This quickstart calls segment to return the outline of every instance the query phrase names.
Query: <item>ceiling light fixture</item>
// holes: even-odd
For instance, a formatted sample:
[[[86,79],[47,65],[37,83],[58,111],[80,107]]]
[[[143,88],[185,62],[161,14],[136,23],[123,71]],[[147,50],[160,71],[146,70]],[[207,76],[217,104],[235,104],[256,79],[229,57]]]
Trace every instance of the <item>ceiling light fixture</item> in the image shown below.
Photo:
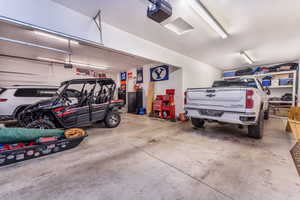
[[[59,60],[49,58],[41,57],[37,57],[37,59],[46,61],[59,63],[64,64],[73,64],[71,65],[86,67],[91,68],[95,68],[104,70],[110,67],[99,66],[87,64],[85,64],[78,62],[71,62]]]
[[[203,4],[198,0],[187,0],[188,4],[201,16],[212,29],[216,32],[224,39],[228,38],[229,35],[222,26],[213,16]]]
[[[36,31],[33,32],[38,35],[39,35],[53,39],[60,40],[58,41],[67,42],[65,43],[69,42],[69,40],[58,36],[56,36],[52,34],[47,33],[39,31],[34,30]],[[70,40],[70,43],[75,45],[79,45],[79,42],[72,40]]]
[[[75,65],[85,67],[95,68],[99,69],[103,69],[104,70],[108,68],[109,67],[99,66],[93,65],[80,63],[76,62],[69,62],[73,65]]]
[[[244,58],[247,63],[252,64],[254,63],[254,60],[252,59],[251,58],[246,52],[241,52],[240,55]]]
[[[58,60],[44,57],[37,57],[37,59],[45,61],[53,62],[60,63],[64,64],[65,62],[62,60]]]
[[[59,49],[46,46],[41,45],[39,44],[27,42],[22,41],[18,40],[10,39],[11,38],[0,37],[0,41],[2,41],[18,44],[31,47],[44,49],[46,50],[58,52],[58,53],[70,55],[72,53],[69,51],[67,51]]]

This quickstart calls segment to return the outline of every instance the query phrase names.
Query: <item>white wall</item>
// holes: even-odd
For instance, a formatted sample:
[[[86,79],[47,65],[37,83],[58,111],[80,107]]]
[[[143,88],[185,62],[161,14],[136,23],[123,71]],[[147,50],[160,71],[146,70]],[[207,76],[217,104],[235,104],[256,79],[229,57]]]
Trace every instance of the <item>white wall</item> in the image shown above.
[[[183,107],[184,96],[183,93],[184,93],[183,88],[183,69],[171,66],[170,67],[169,80],[156,82],[155,83],[154,95],[161,95],[165,94],[165,90],[168,89],[175,89],[175,97],[176,113],[177,117],[180,113],[184,112]],[[144,100],[143,104],[145,108],[146,107],[147,101],[147,94],[150,81],[150,68],[158,66],[160,65],[157,65],[150,64],[148,65],[142,66],[143,70],[143,77],[144,79],[142,84],[139,84],[143,87],[144,91]],[[127,73],[130,72],[134,73],[133,74],[133,78],[129,80],[127,76],[127,91],[129,92],[133,92],[136,81],[135,76],[136,78],[136,72],[137,68],[133,68],[127,71]],[[120,75],[119,73],[117,80],[118,86],[120,85]]]
[[[66,69],[63,65],[46,63],[45,62],[29,61],[21,59],[10,58],[4,57],[0,57],[0,73],[0,85],[27,84],[41,84],[60,85],[61,82],[64,81],[77,78],[87,78],[87,76],[81,76],[75,74],[75,68],[71,69]],[[117,76],[117,73],[111,73],[106,75],[116,80]],[[30,73],[28,74],[17,74],[19,73]],[[3,73],[5,72],[11,72],[9,73]]]

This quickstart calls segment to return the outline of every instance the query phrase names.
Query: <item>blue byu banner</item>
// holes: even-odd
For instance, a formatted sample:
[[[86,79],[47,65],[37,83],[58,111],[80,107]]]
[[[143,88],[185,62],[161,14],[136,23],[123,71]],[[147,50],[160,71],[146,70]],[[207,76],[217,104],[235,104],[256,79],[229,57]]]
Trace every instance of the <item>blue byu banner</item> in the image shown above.
[[[169,67],[170,66],[165,65],[156,67],[150,69],[151,82],[158,81],[170,80],[169,79]]]
[[[126,72],[122,72],[120,73],[121,81],[126,81],[127,77],[127,73]]]

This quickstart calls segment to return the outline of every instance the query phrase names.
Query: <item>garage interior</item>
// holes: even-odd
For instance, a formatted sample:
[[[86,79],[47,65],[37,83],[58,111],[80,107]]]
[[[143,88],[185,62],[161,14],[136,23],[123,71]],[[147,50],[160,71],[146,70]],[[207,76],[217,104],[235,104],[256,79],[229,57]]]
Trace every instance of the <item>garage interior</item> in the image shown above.
[[[300,3],[292,1],[268,1],[234,2],[210,0],[134,0],[120,1],[91,0],[84,4],[78,0],[11,1],[5,0],[0,7],[0,194],[3,199],[187,199],[283,200],[300,200],[300,128],[299,67],[300,55],[298,22],[300,18],[299,9]],[[3,142],[14,137],[15,141]],[[39,91],[32,95],[29,91]],[[81,120],[89,121],[82,125]]]

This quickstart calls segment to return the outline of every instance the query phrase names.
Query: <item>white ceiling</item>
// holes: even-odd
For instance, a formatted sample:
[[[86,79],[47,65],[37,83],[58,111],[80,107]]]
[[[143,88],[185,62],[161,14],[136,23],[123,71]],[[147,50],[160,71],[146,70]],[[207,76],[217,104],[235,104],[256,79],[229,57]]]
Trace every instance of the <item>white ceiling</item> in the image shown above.
[[[247,65],[238,53],[241,51],[247,51],[250,56],[255,60],[257,64],[271,63],[298,59],[300,56],[300,0],[201,0],[206,7],[222,25],[230,35],[229,39],[224,40],[219,37],[202,19],[195,11],[188,6],[186,0],[170,0],[174,9],[174,13],[171,19],[164,23],[175,19],[181,17],[195,28],[195,30],[179,36],[163,27],[163,26],[152,21],[146,17],[146,9],[148,4],[148,0],[89,0],[83,4],[81,0],[52,0],[91,17],[93,17],[100,8],[103,14],[103,21],[123,30],[158,44],[219,68],[226,69],[236,68]]]
[[[28,42],[45,46],[67,51],[71,51],[72,53],[71,59],[74,62],[93,65],[100,66],[109,66],[108,70],[116,71],[118,72],[127,70],[136,67],[140,67],[147,64],[154,63],[153,61],[119,52],[103,48],[90,46],[80,43],[79,45],[71,44],[71,50],[68,49],[68,43],[56,39],[52,39],[44,36],[38,35],[34,33],[33,29],[27,28],[5,23],[0,21],[0,37],[8,38],[25,42]],[[0,40],[0,54],[36,59],[40,57],[53,59],[58,60],[62,62],[66,61],[68,57],[67,55],[44,49],[33,47],[26,46],[5,41]]]

